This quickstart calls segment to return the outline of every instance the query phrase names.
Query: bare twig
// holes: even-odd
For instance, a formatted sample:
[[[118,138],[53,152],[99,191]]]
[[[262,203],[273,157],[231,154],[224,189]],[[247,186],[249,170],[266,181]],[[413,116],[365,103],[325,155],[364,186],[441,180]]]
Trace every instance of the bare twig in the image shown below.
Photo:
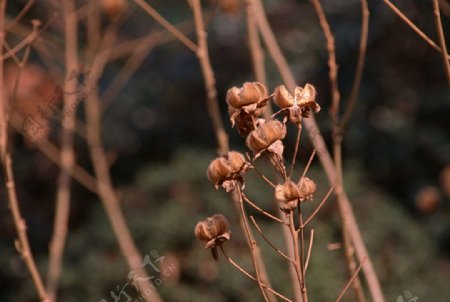
[[[232,259],[227,255],[222,245],[221,248],[221,249],[224,256],[230,264],[231,264],[236,268],[242,273],[249,278],[256,282],[258,282],[259,281],[244,269],[240,266]],[[285,301],[290,302],[294,302],[282,295],[263,283],[260,283],[261,286],[268,289],[268,291],[269,291]]]
[[[269,301],[265,291],[262,285],[261,280],[259,266],[257,260],[257,256],[255,253],[254,246],[258,245],[257,244],[253,237],[250,233],[249,225],[247,219],[247,214],[246,214],[244,206],[242,193],[239,187],[239,185],[236,181],[235,185],[237,189],[237,194],[239,194],[239,202],[241,218],[243,219],[245,232],[247,237],[247,241],[250,242],[250,248],[253,262],[255,270],[256,276],[257,281],[260,288],[261,293],[264,298],[265,301],[268,302]]]
[[[174,26],[163,17],[151,6],[143,0],[134,0],[136,4],[137,4],[144,10],[154,19],[173,35],[181,42],[195,53],[197,52],[197,45],[193,42],[181,32],[178,28]]]
[[[267,85],[265,65],[264,58],[264,54],[262,49],[255,19],[252,0],[246,0],[246,9],[247,31],[249,48],[252,60],[253,71],[255,76],[256,81],[261,83]],[[269,119],[272,113],[272,109],[269,102],[264,108],[263,114],[266,119]]]
[[[257,230],[266,242],[278,253],[283,257],[290,262],[295,264],[295,260],[291,259],[271,242],[264,233],[256,222],[253,216],[250,216],[250,218],[255,226]]]
[[[301,132],[302,128],[300,124],[297,130],[297,133],[295,146],[293,155],[292,160],[292,162],[288,178],[291,179],[292,173],[294,169],[295,164],[298,151],[300,143]]]
[[[302,226],[303,227],[305,227],[317,214],[328,199],[331,194],[333,190],[333,188],[330,188],[328,192],[323,199],[319,205],[309,217],[304,222]]]
[[[311,253],[314,239],[314,229],[311,229],[310,234],[310,238],[308,250],[307,257],[305,263],[304,272],[306,275],[306,273],[310,260]]]
[[[442,52],[441,52],[446,76],[447,78],[449,88],[450,86],[450,64],[448,59],[448,54],[446,44],[445,37],[442,25],[438,0],[433,0],[433,8],[435,19],[436,27],[439,39],[439,42]]]
[[[99,195],[118,241],[121,250],[131,270],[144,280],[143,282],[138,282],[138,287],[140,292],[145,294],[144,299],[149,302],[158,302],[162,301],[153,285],[149,282],[150,278],[145,269],[141,267],[142,258],[134,242],[123,213],[120,207],[120,201],[114,189],[109,172],[109,167],[101,140],[101,130],[100,105],[97,88],[95,89],[87,96],[85,109],[87,121],[87,140],[95,173],[97,178],[97,182]],[[90,75],[90,80],[93,84],[99,79],[108,60],[108,51],[116,37],[116,29],[114,23],[107,31],[91,66]]]
[[[219,148],[219,155],[225,155],[229,149],[228,144],[228,138],[224,128],[218,103],[214,72],[211,66],[207,43],[207,34],[204,28],[203,18],[200,1],[196,0],[189,0],[193,11],[195,27],[197,38],[197,48],[196,53],[201,66],[202,72],[204,78],[205,88],[207,96],[207,104],[209,113],[213,126]]]
[[[4,72],[3,47],[0,47],[0,107],[0,159],[2,164],[4,176],[5,186],[7,193],[8,203],[17,233],[19,239],[14,242],[18,251],[22,257],[31,276],[35,287],[38,293],[40,300],[47,302],[47,294],[40,274],[36,266],[29,244],[26,223],[21,214],[16,192],[11,156],[8,146],[8,119],[6,107],[8,102],[5,98],[4,89]],[[5,33],[5,19],[6,1],[0,1],[0,45],[4,45]]]
[[[50,302],[56,300],[58,286],[61,270],[69,218],[70,204],[70,195],[71,179],[70,175],[74,165],[73,132],[75,128],[75,115],[74,108],[77,104],[77,94],[66,93],[64,96],[64,103],[63,108],[64,112],[73,112],[70,114],[64,114],[62,125],[60,161],[61,167],[60,173],[58,179],[58,187],[57,194],[53,236],[50,243],[49,258],[49,266],[47,280],[47,290]],[[64,87],[64,91],[69,92],[76,91],[78,82],[76,78],[69,80],[70,74],[78,69],[78,60],[77,56],[78,48],[77,19],[75,2],[71,0],[65,0],[63,7],[64,13],[65,35],[66,46],[65,47],[65,58],[66,74]]]
[[[314,7],[318,16],[320,24],[326,40],[326,45],[329,55],[328,61],[329,71],[329,75],[331,90],[331,95],[332,95],[330,108],[329,109],[331,119],[335,121],[337,117],[340,100],[340,94],[337,81],[338,65],[336,61],[335,47],[335,43],[334,38],[322,7],[319,0],[310,0]]]
[[[336,302],[339,302],[341,300],[345,293],[352,283],[355,277],[356,277],[363,266],[364,262],[368,259],[364,257],[354,274],[350,279],[346,285],[343,289],[340,294],[336,300]]]
[[[362,76],[365,62],[367,45],[369,25],[369,19],[370,13],[368,7],[367,0],[360,0],[361,6],[361,13],[362,17],[361,26],[361,35],[359,49],[358,61],[356,69],[355,76],[349,98],[346,104],[345,110],[340,121],[339,126],[338,134],[342,135],[348,123],[353,112],[360,89]]]
[[[17,15],[7,26],[5,31],[7,32],[19,22],[25,15],[33,5],[34,4],[34,0],[28,0],[28,1],[21,11]]]
[[[299,249],[298,234],[295,229],[293,212],[291,209],[290,213],[285,214],[289,216],[289,228],[291,235],[292,240],[294,249],[294,253],[295,259],[293,264],[292,264],[294,268],[297,275],[298,282],[300,287],[302,296],[302,300],[303,302],[307,302],[308,301],[306,293],[306,290],[302,290],[304,289],[304,284],[303,271],[300,266],[302,261],[300,257]]]
[[[430,38],[421,30],[407,17],[389,0],[383,0],[384,3],[396,14],[417,34],[427,43],[433,48],[441,53],[443,53],[442,49]],[[447,54],[445,58],[450,61],[450,56]]]
[[[284,224],[285,224],[285,222],[273,215],[264,210],[258,206],[253,202],[243,193],[242,192],[242,196],[245,201],[254,208],[262,214],[274,220],[279,223]]]

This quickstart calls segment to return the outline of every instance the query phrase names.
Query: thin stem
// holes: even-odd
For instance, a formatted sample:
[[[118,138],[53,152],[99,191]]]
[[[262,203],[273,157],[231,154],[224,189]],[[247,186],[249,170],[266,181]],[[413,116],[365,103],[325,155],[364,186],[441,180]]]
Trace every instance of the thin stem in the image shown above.
[[[368,258],[363,258],[363,259],[355,272],[346,285],[343,289],[340,294],[336,300],[336,302],[338,302],[341,300],[345,293],[352,283],[355,277],[356,277],[363,266],[363,265],[367,259]]]
[[[210,61],[207,43],[207,34],[204,27],[203,15],[202,12],[200,0],[190,0],[189,2],[191,5],[193,12],[198,47],[197,47],[196,52],[201,68],[204,80],[207,97],[207,101],[208,111],[211,119],[219,149],[218,151],[219,155],[224,155],[229,151],[228,142],[228,137],[224,129],[219,107],[218,102],[215,78],[213,70]]]
[[[5,60],[16,54],[21,50],[34,42],[39,35],[40,33],[39,29],[40,23],[40,21],[36,20],[32,20],[32,23],[33,27],[31,33],[27,36],[15,46],[6,53],[1,56],[0,59]]]
[[[7,32],[19,22],[30,9],[33,5],[35,1],[33,0],[28,0],[28,1],[21,11],[17,15],[7,26],[5,31]]]
[[[268,286],[263,283],[258,282],[257,278],[256,278],[253,276],[240,266],[232,259],[227,255],[222,245],[221,247],[220,247],[225,258],[225,259],[242,273],[249,278],[254,281],[258,283],[272,293],[285,301],[290,302],[294,302],[281,294],[277,292]]]
[[[297,133],[295,147],[293,155],[292,160],[291,168],[290,169],[288,178],[291,179],[292,173],[294,169],[295,164],[298,151],[300,143],[301,132],[302,128],[300,124],[297,131]]]
[[[4,176],[5,186],[7,194],[8,204],[11,212],[18,238],[15,242],[16,248],[21,255],[30,274],[38,294],[41,301],[47,302],[47,294],[40,274],[37,268],[31,249],[30,249],[26,223],[21,214],[16,192],[11,155],[8,146],[8,121],[9,119],[7,107],[8,102],[5,98],[4,89],[4,71],[3,46],[5,39],[5,19],[6,1],[0,1],[0,76],[0,160],[2,165]]]
[[[337,116],[339,108],[340,102],[340,94],[337,81],[338,65],[336,61],[335,47],[335,43],[334,38],[322,7],[319,0],[310,0],[313,5],[315,9],[319,19],[320,25],[325,36],[326,42],[326,46],[328,51],[329,57],[328,61],[329,71],[329,75],[331,90],[331,104],[329,110],[331,119],[337,122]]]
[[[331,194],[333,190],[333,188],[330,188],[328,192],[323,199],[319,205],[314,211],[306,220],[303,224],[303,227],[305,227],[317,214],[328,199]]]
[[[265,301],[267,302],[269,300],[268,299],[261,283],[259,268],[254,250],[254,246],[257,244],[254,240],[253,236],[250,235],[249,226],[247,218],[247,215],[245,211],[243,200],[242,193],[237,182],[235,182],[235,185],[237,189],[239,196],[239,203],[241,216],[243,220],[244,224],[244,227],[248,242],[250,242],[250,246],[252,258],[256,274],[256,276],[261,293],[263,296]]]
[[[309,158],[307,165],[306,165],[299,182],[301,188],[301,186],[302,182],[305,176],[309,169],[313,159],[316,153],[316,150],[314,149]]]
[[[279,223],[284,224],[285,224],[285,222],[273,215],[267,212],[258,206],[253,202],[243,193],[241,193],[244,200],[250,205],[262,214],[274,220]]]
[[[306,273],[310,260],[311,253],[313,244],[314,236],[314,229],[311,229],[310,234],[310,238],[308,250],[307,257],[305,263],[304,272],[306,275]]]
[[[154,287],[149,280],[151,280],[145,269],[141,267],[142,257],[135,244],[120,205],[120,201],[113,186],[109,171],[109,167],[101,139],[101,126],[100,103],[97,89],[93,89],[88,96],[85,102],[85,106],[87,138],[90,153],[97,181],[99,195],[118,241],[121,250],[131,270],[145,281],[137,282],[139,293],[151,293],[148,295],[143,295],[144,299],[149,302],[160,302],[162,301]],[[114,23],[106,33],[97,53],[91,65],[90,75],[90,80],[93,84],[99,79],[108,60],[109,51],[116,37],[116,27]]]
[[[427,43],[433,48],[438,51],[444,55],[443,50],[430,38],[422,31],[407,17],[390,1],[388,0],[383,0],[384,3],[396,14],[417,34]],[[445,58],[450,61],[450,56],[446,54]]]
[[[63,107],[64,112],[71,112],[70,114],[64,114],[62,125],[62,131],[61,138],[62,146],[60,156],[61,169],[58,178],[58,186],[56,204],[56,212],[54,222],[54,232],[50,242],[49,257],[49,266],[47,278],[47,289],[50,301],[55,301],[60,277],[69,218],[70,204],[70,194],[71,180],[70,173],[73,169],[74,163],[73,136],[73,132],[75,128],[75,112],[72,112],[77,104],[77,94],[64,94]],[[78,53],[77,17],[75,3],[73,0],[66,0],[63,5],[65,30],[65,60],[66,72],[64,90],[68,92],[76,91],[78,85],[76,78],[69,80],[70,74],[78,69],[78,64],[77,51]]]
[[[152,17],[156,21],[174,36],[187,47],[195,53],[197,52],[197,45],[181,32],[178,28],[174,26],[163,17],[150,5],[143,0],[133,0],[138,5]]]
[[[342,136],[342,134],[348,123],[353,112],[359,92],[362,78],[366,55],[368,37],[369,23],[369,19],[370,13],[368,7],[367,0],[360,0],[361,6],[361,13],[362,17],[361,26],[361,35],[359,49],[358,61],[356,69],[355,76],[352,87],[349,99],[346,105],[346,107],[339,125],[339,129],[338,131]]]
[[[292,209],[287,215],[289,216],[289,228],[294,248],[294,251],[295,261],[293,264],[294,267],[297,275],[297,277],[301,291],[302,296],[302,300],[303,302],[307,302],[306,291],[303,291],[304,286],[303,285],[303,278],[302,269],[300,268],[300,264],[301,260],[300,259],[299,248],[298,235],[295,229],[293,213]]]
[[[304,228],[302,211],[300,201],[297,208],[298,210],[299,215],[299,219],[300,245],[300,257],[299,262],[300,260],[300,266],[302,277],[302,284],[301,288],[303,296],[303,301],[308,301],[307,298],[306,280],[305,275],[304,253],[305,249],[304,244]]]
[[[449,88],[450,86],[450,64],[448,58],[447,60],[448,55],[445,38],[440,15],[439,5],[438,0],[433,0],[433,11],[434,11],[436,27],[439,39],[439,42],[442,52],[441,51],[445,72],[447,78]]]
[[[294,260],[289,257],[273,244],[267,237],[256,222],[256,221],[253,216],[250,216],[251,221],[252,221],[255,226],[257,230],[266,242],[278,253],[287,260],[292,263],[295,263],[295,260]]]
[[[247,8],[246,10],[247,30],[248,41],[250,53],[252,60],[253,71],[255,76],[256,81],[261,83],[267,85],[265,65],[264,58],[264,54],[261,46],[260,39],[255,19],[253,5],[253,0],[246,0],[246,4]],[[269,119],[272,114],[272,109],[269,102],[264,108],[263,114],[264,118]]]

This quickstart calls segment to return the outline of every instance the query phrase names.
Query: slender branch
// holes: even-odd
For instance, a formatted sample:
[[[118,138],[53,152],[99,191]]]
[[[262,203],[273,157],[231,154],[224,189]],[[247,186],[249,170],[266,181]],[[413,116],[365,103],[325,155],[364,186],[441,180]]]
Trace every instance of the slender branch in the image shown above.
[[[369,23],[369,19],[370,13],[368,7],[367,0],[360,0],[361,6],[361,11],[362,19],[359,50],[358,60],[356,69],[355,76],[350,94],[349,100],[348,100],[341,120],[339,124],[339,128],[338,132],[341,136],[349,121],[354,109],[359,92],[362,78],[366,55],[368,37]]]
[[[21,11],[17,14],[17,15],[7,26],[5,31],[7,32],[19,22],[25,15],[30,9],[33,5],[35,1],[33,0],[28,0],[28,1]]]
[[[253,4],[253,0],[246,0],[246,11],[247,31],[248,41],[250,53],[252,60],[253,71],[255,76],[256,81],[261,83],[267,86],[266,72],[265,68],[264,55],[261,45],[258,31],[254,14]],[[273,112],[270,103],[271,105],[270,101],[264,108],[263,114],[264,118],[269,119]]]
[[[350,279],[346,285],[343,289],[340,294],[336,300],[336,302],[339,302],[341,300],[345,293],[352,283],[355,277],[356,277],[363,266],[364,262],[368,259],[364,257],[354,274]]]
[[[404,23],[405,23],[417,34],[427,43],[433,48],[438,51],[438,52],[443,53],[442,49],[430,38],[421,30],[407,17],[390,1],[388,0],[383,0],[384,3],[396,14],[401,18]],[[450,56],[446,55],[445,59],[450,60]]]
[[[5,60],[14,55],[24,48],[25,47],[33,43],[39,35],[40,34],[39,27],[41,24],[41,22],[37,20],[32,20],[32,30],[30,34],[26,37],[10,50],[1,56],[0,59]]]
[[[75,163],[74,158],[73,133],[75,126],[75,115],[74,108],[77,104],[77,94],[64,94],[63,107],[64,112],[71,112],[71,114],[65,114],[63,118],[61,139],[62,145],[60,156],[61,169],[58,179],[58,186],[56,204],[56,212],[54,222],[54,232],[50,242],[49,265],[47,279],[47,290],[50,302],[56,300],[58,285],[61,272],[63,257],[69,219],[70,203],[71,172]],[[66,72],[64,90],[68,92],[76,91],[78,85],[76,78],[69,80],[70,74],[74,71],[78,71],[78,61],[77,54],[78,50],[77,17],[75,3],[73,0],[66,0],[63,4],[65,31],[65,60]]]
[[[328,199],[331,194],[333,190],[333,188],[330,188],[328,192],[323,199],[319,205],[303,224],[302,227],[305,227],[317,214]]]
[[[331,96],[332,94],[330,109],[329,107],[330,116],[332,120],[337,121],[337,117],[340,103],[340,94],[337,81],[338,65],[336,61],[335,47],[335,43],[334,38],[322,7],[319,0],[310,0],[313,5],[315,9],[319,19],[320,25],[325,36],[327,49],[329,54],[328,62],[329,70],[329,75],[331,90]]]
[[[250,216],[250,218],[255,226],[257,230],[266,242],[278,253],[283,257],[290,262],[295,264],[295,260],[294,260],[289,257],[273,244],[267,237],[256,222],[256,221],[253,216]]]
[[[257,279],[240,266],[232,259],[227,255],[222,245],[221,248],[221,249],[224,256],[230,264],[231,264],[236,268],[242,273],[249,278],[254,281],[258,283],[272,293],[285,301],[290,302],[294,302],[281,294],[277,292],[268,286],[263,283],[259,283]]]
[[[242,192],[242,196],[245,201],[254,208],[264,215],[274,220],[279,223],[284,224],[285,224],[285,222],[273,215],[267,212],[258,206],[253,202],[243,193]]]
[[[211,119],[219,149],[218,151],[219,155],[223,155],[227,153],[229,149],[228,144],[228,138],[224,128],[218,103],[217,93],[214,73],[210,61],[207,43],[207,34],[204,27],[203,17],[200,0],[190,0],[189,2],[192,8],[194,17],[195,29],[197,37],[197,42],[198,46],[196,52],[201,67],[204,80],[207,97],[207,101],[208,111]]]
[[[244,227],[247,238],[247,241],[250,242],[250,246],[252,258],[256,274],[256,278],[262,295],[263,295],[265,301],[267,302],[269,301],[265,291],[261,283],[261,279],[260,275],[259,266],[256,259],[256,255],[254,250],[254,246],[258,245],[257,244],[253,237],[250,233],[249,226],[247,218],[247,215],[245,211],[242,195],[242,193],[237,182],[235,182],[235,185],[237,189],[239,196],[239,201],[240,213],[244,223]]]
[[[22,257],[31,276],[35,287],[41,301],[47,302],[47,294],[40,274],[36,266],[29,244],[26,222],[22,216],[20,210],[16,192],[11,155],[8,146],[8,127],[7,122],[9,118],[7,112],[7,100],[5,100],[4,87],[4,60],[0,58],[0,91],[3,93],[0,93],[0,158],[3,170],[6,191],[7,193],[8,203],[17,233],[19,239],[15,241],[16,248]],[[3,59],[3,46],[5,38],[5,19],[6,1],[0,1],[0,55]]]
[[[306,291],[303,291],[304,285],[303,275],[302,270],[300,267],[300,261],[301,263],[299,249],[298,234],[295,229],[293,213],[292,209],[289,213],[287,213],[289,220],[289,228],[291,235],[291,239],[293,243],[295,260],[294,261],[293,266],[297,275],[298,282],[300,287],[302,296],[302,300],[303,302],[307,302],[308,300],[307,301]]]
[[[293,155],[292,160],[292,162],[288,178],[291,179],[292,173],[293,172],[296,160],[299,147],[300,143],[301,132],[302,128],[300,124],[297,131],[296,141]]]
[[[305,167],[305,168],[300,179],[300,188],[301,186],[302,182],[306,174],[309,169],[313,159],[316,153],[316,150],[314,149],[310,156],[310,157],[306,166]]]
[[[307,257],[305,263],[304,272],[306,275],[306,273],[310,260],[311,253],[313,244],[314,236],[314,229],[311,229],[310,234],[310,238],[308,250]]]
[[[300,228],[299,226],[300,238],[300,259],[299,257],[300,266],[302,277],[302,282],[301,289],[303,296],[303,300],[308,302],[307,295],[306,282],[305,273],[304,254],[305,250],[304,243],[304,234],[303,219],[302,210],[300,202],[297,208],[298,209],[299,217],[299,222]]]
[[[448,58],[447,60],[448,55],[445,38],[440,15],[439,5],[438,0],[433,0],[433,10],[435,18],[436,27],[439,39],[439,42],[442,52],[441,51],[445,72],[447,78],[449,88],[450,86],[450,64]]]
[[[174,26],[163,17],[150,5],[143,0],[133,0],[138,5],[145,11],[162,26],[173,35],[181,42],[187,47],[195,53],[197,52],[197,45],[193,42],[181,32],[178,28]]]
[[[138,282],[138,288],[141,294],[145,292],[144,299],[149,302],[158,302],[162,301],[154,287],[148,280],[151,280],[145,269],[141,267],[142,258],[134,242],[130,231],[127,225],[125,217],[120,206],[120,201],[114,189],[109,171],[109,167],[101,140],[101,130],[100,103],[97,89],[95,89],[87,96],[85,110],[87,122],[87,140],[94,170],[96,175],[99,195],[118,241],[121,250],[131,270],[144,280],[143,282]],[[116,38],[116,23],[111,26],[107,31],[91,66],[90,75],[91,84],[97,82],[102,73],[109,56],[108,51]]]

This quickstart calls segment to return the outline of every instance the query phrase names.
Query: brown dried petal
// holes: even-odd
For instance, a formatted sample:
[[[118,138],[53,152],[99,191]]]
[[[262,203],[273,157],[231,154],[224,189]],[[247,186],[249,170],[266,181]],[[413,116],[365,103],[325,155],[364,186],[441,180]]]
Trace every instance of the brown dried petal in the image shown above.
[[[284,138],[286,134],[286,129],[284,125],[280,121],[276,120],[270,120],[265,123],[258,126],[258,128],[251,132],[247,138],[246,142],[248,147],[255,153],[260,152],[267,148],[273,143]]]
[[[227,159],[223,157],[219,157],[212,161],[209,166],[207,172],[208,179],[215,185],[219,184],[222,181],[228,177],[228,176],[232,171],[231,165]]]
[[[241,96],[240,95],[241,91],[242,90],[237,87],[232,87],[227,91],[227,95],[226,100],[229,105],[236,108],[240,107],[241,102],[240,100]]]
[[[280,85],[275,89],[274,96],[274,100],[277,105],[281,108],[286,108],[294,105],[294,99],[293,97],[288,91],[284,85]]]
[[[304,178],[301,178],[298,184],[299,188],[300,195],[300,199],[304,200],[307,199],[312,199],[312,196],[315,192],[317,188],[317,187],[314,181],[307,177],[302,177]]]

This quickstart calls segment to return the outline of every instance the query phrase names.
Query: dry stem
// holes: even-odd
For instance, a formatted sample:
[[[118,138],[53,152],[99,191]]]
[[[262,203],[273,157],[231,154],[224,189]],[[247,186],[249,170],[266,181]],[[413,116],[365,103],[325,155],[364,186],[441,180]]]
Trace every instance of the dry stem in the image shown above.
[[[445,72],[447,78],[449,88],[450,86],[450,64],[448,58],[447,60],[448,55],[445,38],[440,15],[439,4],[437,0],[433,0],[433,11],[434,11],[436,27],[439,39],[439,43],[441,47],[442,53],[441,51]]]
[[[60,160],[61,168],[58,180],[58,185],[56,205],[56,211],[54,223],[54,232],[50,243],[49,258],[49,266],[47,280],[47,289],[50,301],[55,301],[56,299],[58,285],[61,269],[69,218],[70,204],[70,193],[71,179],[70,175],[73,169],[74,163],[73,134],[75,126],[75,118],[76,114],[74,112],[70,114],[65,114],[62,123],[62,132],[61,136],[62,146],[60,154]],[[72,0],[66,0],[63,4],[65,28],[65,39],[66,43],[65,50],[65,58],[66,74],[64,88],[64,92],[72,92],[77,90],[77,83],[76,76],[73,80],[68,80],[71,72],[78,70],[77,47],[78,49],[77,20],[75,2]],[[76,94],[69,93],[65,93],[63,108],[64,112],[71,112],[76,104]]]

